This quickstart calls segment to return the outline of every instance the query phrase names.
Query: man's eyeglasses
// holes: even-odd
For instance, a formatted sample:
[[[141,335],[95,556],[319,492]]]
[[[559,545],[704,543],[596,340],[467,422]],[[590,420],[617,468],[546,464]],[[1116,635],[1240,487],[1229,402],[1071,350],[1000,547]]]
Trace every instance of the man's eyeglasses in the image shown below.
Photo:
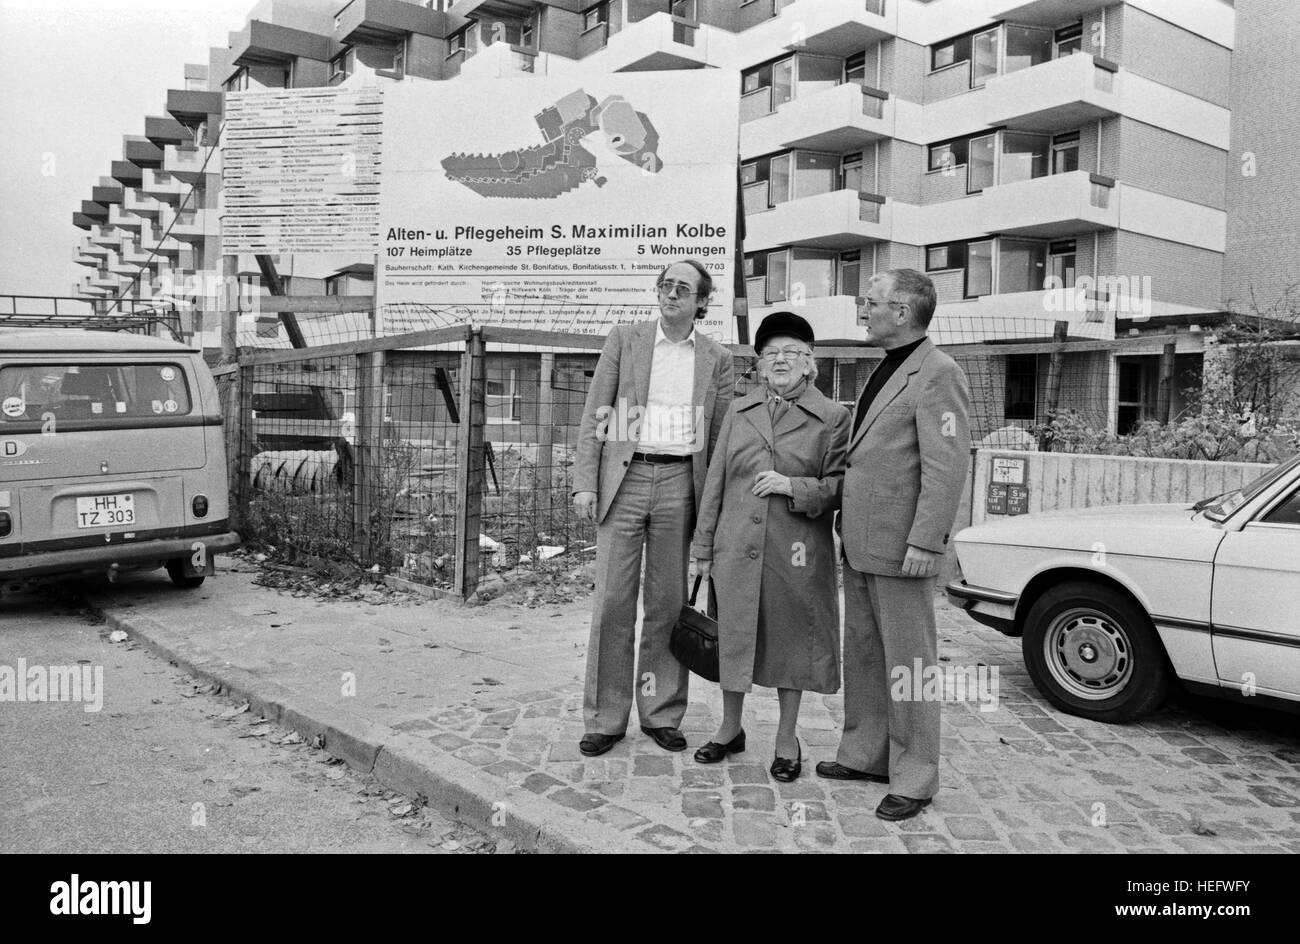
[[[657,283],[657,289],[660,295],[669,296],[679,299],[683,299],[689,296],[697,294],[696,290],[686,283],[665,280]]]
[[[776,361],[779,357],[783,357],[788,361],[793,362],[799,357],[808,355],[810,352],[804,350],[789,348],[782,349],[772,349],[765,351],[760,355],[761,359],[770,363]]]

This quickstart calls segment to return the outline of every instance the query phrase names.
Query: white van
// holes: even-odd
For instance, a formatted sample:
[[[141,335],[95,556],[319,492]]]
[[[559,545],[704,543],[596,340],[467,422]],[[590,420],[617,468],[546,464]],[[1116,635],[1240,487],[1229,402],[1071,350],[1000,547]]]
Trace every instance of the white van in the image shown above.
[[[213,569],[213,554],[236,547],[240,540],[229,524],[226,459],[217,389],[199,351],[172,341],[121,333],[49,329],[41,330],[0,330],[0,586],[47,575],[99,571],[114,577],[119,570],[165,568],[177,586],[196,588]]]

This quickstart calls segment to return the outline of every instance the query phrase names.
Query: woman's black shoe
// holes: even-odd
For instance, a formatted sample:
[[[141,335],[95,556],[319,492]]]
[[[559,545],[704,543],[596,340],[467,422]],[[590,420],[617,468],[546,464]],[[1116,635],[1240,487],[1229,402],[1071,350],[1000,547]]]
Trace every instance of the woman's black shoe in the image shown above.
[[[737,736],[725,744],[712,741],[706,743],[695,752],[694,758],[697,763],[708,764],[720,762],[729,754],[744,752],[746,744],[746,736],[743,727]]]
[[[792,782],[800,776],[802,769],[801,761],[802,755],[801,744],[797,739],[798,753],[798,758],[794,761],[776,755],[770,769],[770,775],[779,782]]]

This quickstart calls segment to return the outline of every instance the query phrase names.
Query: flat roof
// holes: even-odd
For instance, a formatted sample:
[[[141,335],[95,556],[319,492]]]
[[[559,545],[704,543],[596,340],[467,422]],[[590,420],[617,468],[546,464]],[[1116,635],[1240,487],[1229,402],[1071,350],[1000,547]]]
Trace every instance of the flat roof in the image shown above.
[[[154,353],[195,353],[196,349],[176,341],[124,332],[96,331],[73,329],[54,328],[50,329],[0,329],[0,355],[12,353],[119,352]]]

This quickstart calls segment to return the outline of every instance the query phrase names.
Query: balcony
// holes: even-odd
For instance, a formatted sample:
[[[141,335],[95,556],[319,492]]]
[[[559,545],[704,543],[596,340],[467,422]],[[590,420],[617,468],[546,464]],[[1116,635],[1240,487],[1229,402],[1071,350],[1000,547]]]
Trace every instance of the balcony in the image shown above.
[[[126,278],[132,278],[137,273],[139,266],[132,264],[128,261],[114,253],[110,252],[105,262],[104,268],[116,275]]]
[[[268,63],[283,63],[299,58],[327,61],[331,58],[335,46],[330,37],[259,20],[250,20],[243,30],[230,35],[229,60],[233,72],[238,67]]]
[[[1117,84],[1117,68],[1113,63],[1076,52],[1032,67],[989,78],[984,87],[986,124],[997,126],[1002,125],[1012,129],[1047,133],[1077,129],[1120,111]]]
[[[809,322],[819,345],[840,341],[862,342],[866,332],[858,324],[858,298],[851,296],[837,295],[835,296],[805,298],[797,309],[797,313]],[[751,335],[765,316],[777,310],[790,310],[790,302],[786,301],[770,304],[756,305],[752,300],[748,312]]]
[[[177,257],[184,246],[174,237],[169,235],[164,239],[162,230],[144,232],[141,237],[140,244],[143,250],[154,255],[160,255],[172,257]]]
[[[95,225],[95,221],[87,215],[78,211],[73,213],[72,218],[73,225],[84,230],[89,230]]]
[[[863,148],[873,141],[891,137],[893,122],[893,104],[886,93],[849,83],[802,97],[798,97],[772,111],[770,104],[771,88],[763,88],[742,97],[741,154],[746,157],[795,148],[845,154]],[[756,118],[746,121],[746,110]]]
[[[91,229],[91,234],[88,238],[90,242],[98,246],[105,247],[115,247],[119,245],[121,237],[120,233],[111,227],[106,225],[97,225]]]
[[[129,240],[124,240],[121,245],[121,256],[123,260],[135,266],[142,266],[148,264],[152,258],[150,253],[144,249],[139,236],[134,236]]]
[[[160,148],[170,144],[181,144],[193,142],[193,133],[187,126],[172,118],[154,116],[145,118],[145,136],[151,143]]]
[[[138,189],[133,188],[126,191],[123,207],[124,212],[156,221],[162,210],[163,204],[139,191]]]
[[[201,242],[209,235],[206,228],[207,224],[207,215],[205,210],[189,208],[176,213],[165,225],[170,226],[170,237],[191,244]]]
[[[182,183],[188,185],[194,185],[200,182],[205,173],[204,166],[206,153],[204,149],[194,146],[168,146],[165,150],[164,169]]]
[[[171,116],[184,125],[192,126],[208,120],[209,116],[222,114],[222,92],[215,92],[169,89],[167,93],[166,109]]]
[[[1108,340],[1114,339],[1114,315],[1106,311],[1106,305],[1087,297],[1087,293],[1073,289],[1054,289],[1041,291],[992,294],[967,300],[939,303],[929,329],[930,337],[939,345],[977,343],[995,340],[1026,340],[1051,338],[1056,321],[1067,321],[1069,337]]]
[[[146,169],[139,190],[146,195],[160,201],[175,203],[189,191],[189,186],[183,183],[164,170]]]
[[[125,139],[123,147],[123,158],[141,168],[156,168],[162,165],[163,153],[158,146],[147,140]]]
[[[108,245],[117,245],[117,241],[112,244],[101,241],[95,241],[93,231],[91,236],[82,237],[73,253],[85,257],[106,258],[109,251]]]
[[[92,246],[86,240],[82,240],[73,248],[72,257],[73,264],[98,268],[101,264],[101,260],[107,259],[110,250],[101,246]]]
[[[353,0],[336,13],[334,38],[344,44],[383,44],[398,40],[410,33],[440,38],[445,34],[447,15],[405,0]]]
[[[101,223],[107,222],[109,215],[109,207],[92,201],[82,201],[80,205],[80,213],[93,221]]]
[[[750,252],[782,246],[797,246],[825,249],[846,249],[868,242],[886,241],[890,239],[892,207],[883,197],[851,190],[838,190],[783,202],[765,211],[746,213],[745,251]],[[747,194],[755,185],[746,188]],[[764,181],[757,186],[767,186]]]
[[[771,19],[745,31],[747,49],[759,53],[759,59],[764,51],[776,55],[783,49],[819,55],[845,57],[876,43],[895,37],[895,29],[886,15],[887,0],[801,0],[783,5],[779,1],[773,5],[781,11]],[[769,3],[773,0],[757,0],[761,3]]]
[[[123,197],[123,190],[120,186],[99,185],[92,187],[92,200],[96,203],[102,206],[108,206],[112,204],[121,204]]]
[[[86,276],[75,283],[75,290],[79,295],[97,298],[103,298],[108,297],[114,294],[114,290],[101,284],[97,281],[94,281],[92,276]]]
[[[983,192],[982,222],[985,232],[1046,238],[1061,238],[1084,232],[1118,228],[1120,214],[1114,179],[1082,171],[1075,171],[991,187]]]
[[[142,171],[140,167],[128,161],[113,161],[111,165],[111,177],[127,187],[134,187],[139,185],[142,179]]]
[[[622,29],[608,38],[601,62],[606,63],[615,71],[627,72],[703,68],[708,61],[709,40],[716,31],[699,25],[696,21],[673,16],[666,12],[660,12],[634,23],[625,24]]]
[[[121,207],[114,206],[109,209],[108,225],[119,230],[140,230],[144,223],[142,217]]]

